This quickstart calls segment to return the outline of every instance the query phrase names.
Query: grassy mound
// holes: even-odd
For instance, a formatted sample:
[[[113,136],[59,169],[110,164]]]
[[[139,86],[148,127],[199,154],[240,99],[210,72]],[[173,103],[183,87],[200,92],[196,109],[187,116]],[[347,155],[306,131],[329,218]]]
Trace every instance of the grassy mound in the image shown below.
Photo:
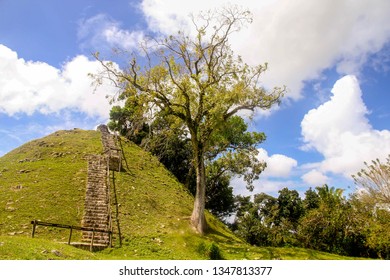
[[[74,225],[79,225],[82,219],[87,173],[86,155],[94,153],[100,153],[102,149],[99,132],[92,131],[72,130],[74,131],[60,131],[43,138],[25,144],[0,158],[0,205],[4,207],[0,213],[0,235],[15,235],[28,236],[31,232],[30,221],[36,219],[58,223]],[[64,240],[66,235],[63,230],[52,228],[38,228],[37,233],[52,240]]]
[[[89,154],[99,154],[103,151],[99,132],[75,129],[66,131],[58,131],[48,136],[25,144],[0,158],[0,259],[220,259],[339,259],[339,256],[301,249],[285,248],[261,248],[251,247],[236,237],[219,221],[208,212],[206,218],[210,227],[207,235],[199,236],[192,228],[189,220],[193,205],[193,198],[188,192],[157,159],[134,144],[124,139],[120,141],[124,153],[123,170],[114,174],[115,180],[111,182],[112,201],[117,201],[117,207],[113,205],[114,213],[118,208],[119,228],[122,234],[122,246],[119,247],[118,234],[115,235],[114,246],[98,253],[92,253],[63,244],[68,238],[69,230],[38,226],[34,238],[30,237],[32,228],[30,221],[35,220],[79,226],[83,216],[86,181],[87,177],[87,163],[86,159]],[[81,232],[74,231],[72,241],[76,242],[81,240]],[[114,230],[118,233],[118,224],[114,223]]]

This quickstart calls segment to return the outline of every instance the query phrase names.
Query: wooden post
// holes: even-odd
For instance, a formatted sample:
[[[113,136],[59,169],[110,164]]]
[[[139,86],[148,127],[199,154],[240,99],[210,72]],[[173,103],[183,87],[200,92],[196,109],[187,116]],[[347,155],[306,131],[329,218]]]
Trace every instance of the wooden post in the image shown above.
[[[73,228],[71,226],[70,229],[70,233],[68,241],[68,245],[70,245],[71,241],[72,233]]]
[[[93,252],[93,245],[95,232],[93,229],[92,234],[92,235],[90,247],[90,252]]]
[[[32,238],[34,238],[36,227],[36,220],[34,220],[32,224],[33,224],[32,234]]]

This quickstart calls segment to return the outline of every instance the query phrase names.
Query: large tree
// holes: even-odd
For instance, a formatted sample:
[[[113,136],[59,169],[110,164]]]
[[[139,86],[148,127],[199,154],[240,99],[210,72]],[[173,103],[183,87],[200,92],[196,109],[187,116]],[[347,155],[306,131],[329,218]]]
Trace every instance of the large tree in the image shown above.
[[[213,150],[213,136],[224,127],[228,120],[244,109],[252,113],[257,109],[268,109],[275,104],[279,103],[285,89],[276,87],[271,90],[267,90],[261,86],[259,80],[261,75],[267,68],[267,64],[255,66],[250,66],[242,61],[241,57],[235,56],[229,43],[229,38],[231,34],[238,31],[246,24],[251,22],[251,13],[236,7],[230,7],[212,12],[202,13],[196,18],[191,17],[196,31],[196,36],[191,36],[181,32],[162,39],[158,38],[144,44],[140,50],[142,54],[133,56],[126,70],[120,71],[111,63],[106,63],[96,53],[96,58],[101,62],[105,70],[102,76],[96,78],[96,82],[101,82],[103,76],[112,80],[121,88],[122,93],[120,97],[142,108],[148,108],[150,118],[157,110],[160,115],[173,116],[177,121],[177,125],[184,125],[191,140],[191,145],[196,176],[196,190],[194,206],[191,218],[192,225],[202,234],[206,228],[206,223],[204,214],[206,183],[205,158],[207,153]]]

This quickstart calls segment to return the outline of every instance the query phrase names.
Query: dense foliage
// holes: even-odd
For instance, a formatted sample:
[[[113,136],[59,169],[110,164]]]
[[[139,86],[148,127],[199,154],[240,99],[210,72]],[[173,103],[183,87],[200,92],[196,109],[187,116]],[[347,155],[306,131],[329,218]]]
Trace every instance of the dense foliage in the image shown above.
[[[236,200],[237,206],[237,215],[232,227],[236,233],[252,245],[263,246],[287,246],[302,247],[350,256],[390,259],[390,209],[380,209],[374,205],[365,203],[356,194],[347,199],[343,195],[342,190],[324,185],[307,191],[304,199],[300,198],[297,191],[286,188],[280,190],[278,198],[262,193],[255,195],[253,200],[249,197],[238,196]]]

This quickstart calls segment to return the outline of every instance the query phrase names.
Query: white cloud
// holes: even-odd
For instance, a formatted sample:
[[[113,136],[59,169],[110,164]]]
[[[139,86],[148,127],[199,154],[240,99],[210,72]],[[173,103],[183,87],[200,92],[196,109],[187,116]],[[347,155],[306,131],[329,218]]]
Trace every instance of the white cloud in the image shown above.
[[[109,114],[110,106],[108,101],[105,95],[112,95],[116,91],[114,87],[107,85],[100,87],[93,93],[94,88],[91,85],[92,80],[88,77],[88,73],[97,73],[101,67],[97,61],[90,61],[86,56],[78,56],[67,62],[59,69],[43,62],[26,61],[22,58],[18,58],[17,53],[3,45],[0,45],[0,112],[12,116],[19,113],[24,113],[30,115],[37,112],[44,114],[57,113],[64,109],[73,110],[87,114],[90,117],[98,117],[102,119],[107,119]]]
[[[334,0],[313,1],[303,0],[271,0],[255,1],[245,0],[215,1],[201,0],[184,3],[180,0],[142,0],[141,7],[151,30],[169,34],[174,33],[179,29],[189,30],[188,13],[211,9],[231,3],[250,8],[254,18],[254,23],[232,38],[231,42],[235,50],[242,55],[245,61],[256,64],[269,62],[270,70],[265,75],[263,81],[269,87],[285,85],[290,89],[288,96],[295,99],[300,97],[304,81],[319,78],[324,69],[336,66],[340,73],[358,73],[362,65],[367,62],[368,56],[381,50],[390,39],[390,1],[386,0],[360,1]]]
[[[333,95],[330,100],[326,102],[317,108],[309,111],[304,117],[301,123],[302,134],[306,149],[314,149],[321,153],[325,159],[320,163],[320,172],[331,172],[349,177],[361,168],[364,161],[369,161],[376,158],[382,158],[390,153],[390,130],[376,130],[370,124],[367,118],[368,111],[362,99],[362,94],[356,76],[346,76],[336,82],[332,90]]]
[[[261,148],[257,150],[259,151],[259,153],[257,157],[261,160],[265,161],[267,163],[267,167],[263,173],[262,172],[261,177],[274,177],[285,178],[289,176],[290,176],[292,169],[297,166],[297,161],[294,159],[280,154],[276,154],[269,156],[266,150],[265,150]]]
[[[270,180],[261,176],[260,179],[254,182],[254,189],[251,193],[247,188],[246,190],[246,185],[242,178],[233,178],[231,181],[231,185],[234,187],[233,191],[235,195],[242,195],[247,196],[263,192],[269,194],[277,196],[278,191],[286,187],[291,188],[289,187],[297,185],[293,180]]]
[[[329,179],[327,176],[326,176],[321,172],[317,170],[314,169],[306,173],[301,177],[304,182],[312,186],[319,186],[327,183]]]
[[[194,27],[190,20],[189,15],[233,4],[249,9],[253,15],[253,23],[243,29],[238,33],[231,36],[230,42],[237,54],[241,54],[245,62],[253,64],[269,63],[269,70],[264,74],[262,81],[266,87],[270,87],[286,85],[289,90],[287,96],[293,99],[301,98],[301,92],[305,81],[320,78],[322,73],[325,69],[334,67],[342,74],[358,74],[370,55],[378,53],[390,39],[390,1],[384,0],[363,1],[333,0],[312,1],[304,0],[265,0],[261,1],[241,0],[221,0],[211,1],[205,0],[191,1],[184,3],[180,0],[142,0],[138,7],[143,14],[147,23],[148,30],[127,30],[122,27],[121,23],[104,14],[99,14],[80,22],[78,35],[83,48],[102,51],[110,51],[113,46],[128,50],[135,50],[139,44],[145,37],[145,32],[168,34],[174,34],[179,30],[184,30],[189,33],[194,32]],[[377,62],[372,61],[374,67],[378,67]]]
[[[120,23],[105,14],[99,14],[90,18],[79,21],[78,38],[83,49],[92,49],[92,51],[111,51],[112,48],[119,48],[127,50],[131,50],[136,49],[143,40],[145,35],[142,30],[129,31],[122,28]]]
[[[171,34],[175,33],[180,29],[184,29],[188,31],[190,29],[188,16],[191,13],[200,11],[200,8],[204,5],[199,5],[199,2],[193,1],[187,1],[184,6],[182,1],[178,0],[176,1],[167,1],[147,0],[143,0],[140,5],[143,12],[148,23],[149,29],[156,32],[161,32],[167,34]],[[219,1],[208,2],[212,5],[214,3]]]
[[[285,187],[290,187],[297,184],[296,183],[288,179],[297,165],[297,161],[294,159],[284,155],[278,154],[274,154],[269,156],[267,151],[261,148],[257,150],[260,152],[257,156],[258,159],[267,163],[267,168],[260,174],[260,179],[254,182],[254,188],[253,193],[246,189],[246,184],[243,179],[237,177],[232,179],[231,184],[234,188],[234,193],[237,195],[250,195],[262,192],[276,194],[280,190]]]

